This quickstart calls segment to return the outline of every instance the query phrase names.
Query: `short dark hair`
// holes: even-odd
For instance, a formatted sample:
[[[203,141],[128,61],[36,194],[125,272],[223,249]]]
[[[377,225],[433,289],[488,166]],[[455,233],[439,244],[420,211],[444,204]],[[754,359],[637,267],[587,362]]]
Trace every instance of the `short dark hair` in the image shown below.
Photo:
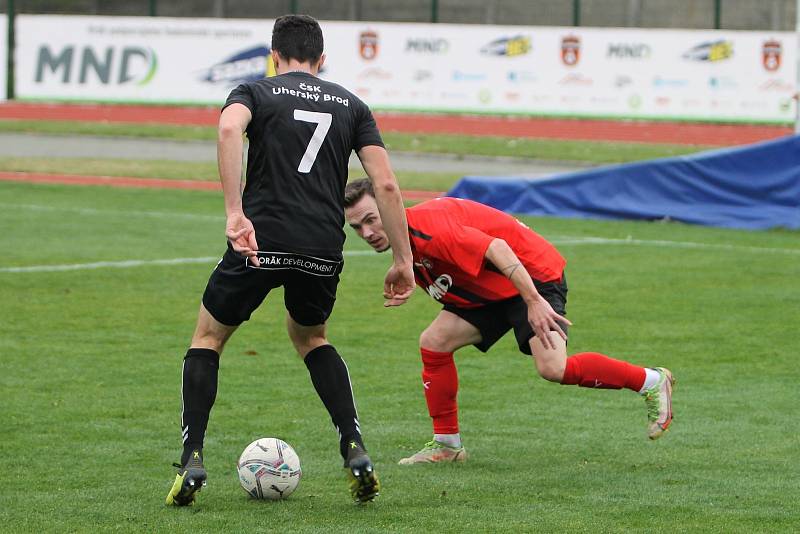
[[[300,62],[309,61],[313,64],[318,62],[323,52],[324,47],[322,30],[315,19],[307,15],[285,15],[277,18],[274,24],[272,35],[272,49],[277,51],[285,60],[294,59]]]
[[[370,180],[365,178],[361,178],[350,182],[345,186],[344,201],[344,208],[350,208],[358,202],[366,195],[375,197],[374,189]]]

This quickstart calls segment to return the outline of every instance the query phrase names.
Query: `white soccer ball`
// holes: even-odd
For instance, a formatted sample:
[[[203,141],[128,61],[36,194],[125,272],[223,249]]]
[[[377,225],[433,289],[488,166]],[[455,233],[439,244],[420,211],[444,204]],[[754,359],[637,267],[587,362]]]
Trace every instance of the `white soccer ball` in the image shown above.
[[[262,438],[253,442],[246,447],[239,458],[237,469],[240,483],[243,489],[254,498],[261,499],[278,500],[288,497],[297,487],[301,477],[301,470],[299,457],[291,446],[282,440],[275,438]]]

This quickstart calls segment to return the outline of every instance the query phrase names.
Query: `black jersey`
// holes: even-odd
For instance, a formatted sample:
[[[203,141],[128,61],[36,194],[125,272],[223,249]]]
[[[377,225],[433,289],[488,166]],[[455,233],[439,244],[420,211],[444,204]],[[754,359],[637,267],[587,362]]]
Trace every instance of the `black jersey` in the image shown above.
[[[329,257],[340,257],[345,238],[343,204],[351,151],[370,145],[384,146],[368,106],[343,87],[303,72],[290,72],[285,74],[240,85],[230,93],[225,106],[235,103],[243,104],[251,111],[252,117],[246,131],[249,141],[246,182],[242,200],[244,213],[253,222],[260,251],[277,250]]]

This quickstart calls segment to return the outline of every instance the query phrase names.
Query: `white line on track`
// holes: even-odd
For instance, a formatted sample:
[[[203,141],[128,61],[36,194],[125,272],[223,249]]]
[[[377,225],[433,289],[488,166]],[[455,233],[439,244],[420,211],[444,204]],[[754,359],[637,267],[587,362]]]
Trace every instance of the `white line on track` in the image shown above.
[[[610,245],[649,246],[706,250],[726,250],[738,252],[769,253],[795,255],[800,256],[800,249],[758,247],[661,240],[619,239],[592,237],[579,237],[561,236],[552,240],[555,245]],[[0,273],[20,273],[69,271],[108,268],[129,268],[145,266],[153,266],[213,263],[219,261],[219,257],[196,257],[192,258],[184,258],[145,260],[108,261],[78,264],[21,266],[15,267],[0,267]],[[343,252],[346,257],[359,256],[367,256],[380,257],[371,250],[348,250]]]

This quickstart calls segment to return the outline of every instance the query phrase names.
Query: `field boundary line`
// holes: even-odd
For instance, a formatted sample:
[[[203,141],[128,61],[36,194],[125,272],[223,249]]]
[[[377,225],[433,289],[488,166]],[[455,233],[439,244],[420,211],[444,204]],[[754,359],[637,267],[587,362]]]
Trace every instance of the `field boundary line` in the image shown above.
[[[35,204],[0,203],[0,208],[5,209],[22,209],[34,211],[40,211],[57,212],[61,211],[81,214],[86,215],[106,215],[133,216],[140,216],[160,218],[177,219],[204,220],[218,222],[225,222],[225,216],[221,214],[217,216],[186,213],[177,213],[154,211],[101,209],[80,207],[60,206],[51,206]]]
[[[800,249],[742,246],[736,245],[673,241],[611,238],[559,236],[550,240],[555,245],[623,245],[646,246],[662,246],[676,248],[707,250],[723,250],[739,252],[774,253],[800,256]],[[155,266],[210,263],[219,261],[220,257],[194,257],[192,258],[181,258],[146,260],[129,260],[96,262],[77,264],[47,265],[40,265],[9,267],[0,267],[0,273],[58,272],[107,268],[128,268],[146,266]],[[347,250],[343,253],[345,257],[365,256],[380,256],[371,250]]]
[[[0,267],[0,273],[22,273],[45,272],[58,272],[82,270],[90,270],[108,268],[129,268],[147,266],[167,266],[172,265],[214,263],[220,261],[221,256],[203,257],[173,258],[168,259],[138,260],[107,261],[76,264],[44,265],[40,265],[9,267]],[[344,251],[344,256],[371,256],[377,254],[370,250]]]
[[[607,238],[587,236],[583,237],[560,236],[549,240],[555,244],[564,245],[626,245],[659,246],[689,249],[741,251],[761,253],[775,253],[793,255],[800,255],[800,248],[795,249],[771,247],[762,247],[712,243],[691,242],[687,241],[653,240],[621,238]]]

